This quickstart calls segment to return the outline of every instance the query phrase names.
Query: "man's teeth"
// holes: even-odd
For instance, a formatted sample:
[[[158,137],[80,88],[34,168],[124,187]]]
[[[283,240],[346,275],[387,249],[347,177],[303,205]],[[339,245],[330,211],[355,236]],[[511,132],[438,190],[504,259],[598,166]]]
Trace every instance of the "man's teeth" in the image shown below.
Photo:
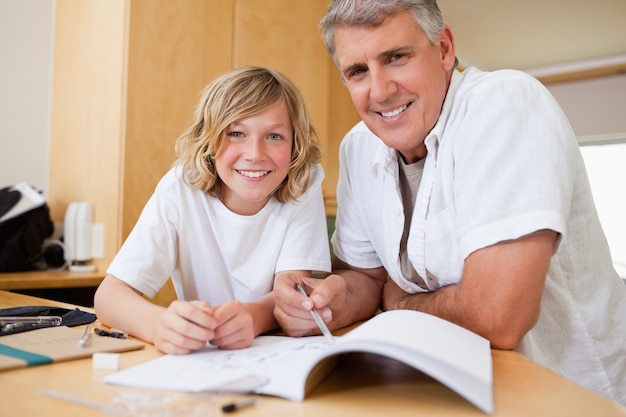
[[[404,111],[408,106],[406,105],[403,106],[393,111],[389,112],[381,112],[381,114],[382,116],[387,118],[396,116],[397,115]]]
[[[244,171],[240,170],[238,171],[241,175],[252,178],[258,178],[266,175],[270,172],[268,171]]]

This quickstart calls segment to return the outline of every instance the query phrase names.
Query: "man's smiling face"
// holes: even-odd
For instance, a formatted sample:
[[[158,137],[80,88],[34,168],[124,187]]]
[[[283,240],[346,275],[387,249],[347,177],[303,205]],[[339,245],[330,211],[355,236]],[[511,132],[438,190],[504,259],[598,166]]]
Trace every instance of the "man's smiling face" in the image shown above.
[[[454,64],[454,49],[452,35],[447,26],[433,45],[408,12],[387,17],[380,26],[347,26],[337,29],[334,35],[336,60],[354,104],[363,121],[388,146],[401,152],[407,162],[413,162],[426,156],[424,140],[437,121],[448,88],[450,73]]]

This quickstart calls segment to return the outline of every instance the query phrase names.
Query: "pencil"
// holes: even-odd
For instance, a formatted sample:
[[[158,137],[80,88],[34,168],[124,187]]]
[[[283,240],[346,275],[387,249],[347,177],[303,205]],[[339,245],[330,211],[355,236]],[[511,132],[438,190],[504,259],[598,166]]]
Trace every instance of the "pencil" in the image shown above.
[[[334,343],[334,339],[332,334],[319,314],[313,307],[310,312],[314,320],[324,336],[325,336],[329,343]],[[308,297],[308,295],[300,284],[296,282],[296,287],[299,292],[303,295]]]

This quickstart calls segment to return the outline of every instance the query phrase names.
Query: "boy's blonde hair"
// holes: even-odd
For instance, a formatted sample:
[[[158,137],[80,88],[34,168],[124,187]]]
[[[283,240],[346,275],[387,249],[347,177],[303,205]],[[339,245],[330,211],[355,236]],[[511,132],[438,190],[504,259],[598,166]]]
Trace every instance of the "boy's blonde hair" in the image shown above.
[[[191,187],[200,189],[218,198],[222,198],[224,185],[217,173],[214,161],[223,151],[226,130],[230,124],[246,117],[258,114],[280,100],[284,102],[288,110],[290,120],[294,129],[290,168],[287,176],[274,193],[275,198],[280,202],[294,201],[307,189],[310,179],[311,165],[321,160],[321,153],[317,136],[313,127],[303,99],[295,85],[284,76],[270,68],[249,66],[232,70],[218,77],[205,87],[193,117],[193,123],[178,139],[175,146],[177,157],[176,163],[182,166],[184,182]]]

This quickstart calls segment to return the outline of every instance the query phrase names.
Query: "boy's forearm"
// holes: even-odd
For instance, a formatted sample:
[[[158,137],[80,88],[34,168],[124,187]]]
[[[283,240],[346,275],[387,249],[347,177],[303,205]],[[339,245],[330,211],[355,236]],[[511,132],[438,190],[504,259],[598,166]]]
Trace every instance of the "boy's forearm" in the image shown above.
[[[246,307],[253,317],[253,323],[255,337],[276,329],[280,326],[274,316],[274,304],[273,293],[269,293],[260,299],[254,302],[246,303]]]

